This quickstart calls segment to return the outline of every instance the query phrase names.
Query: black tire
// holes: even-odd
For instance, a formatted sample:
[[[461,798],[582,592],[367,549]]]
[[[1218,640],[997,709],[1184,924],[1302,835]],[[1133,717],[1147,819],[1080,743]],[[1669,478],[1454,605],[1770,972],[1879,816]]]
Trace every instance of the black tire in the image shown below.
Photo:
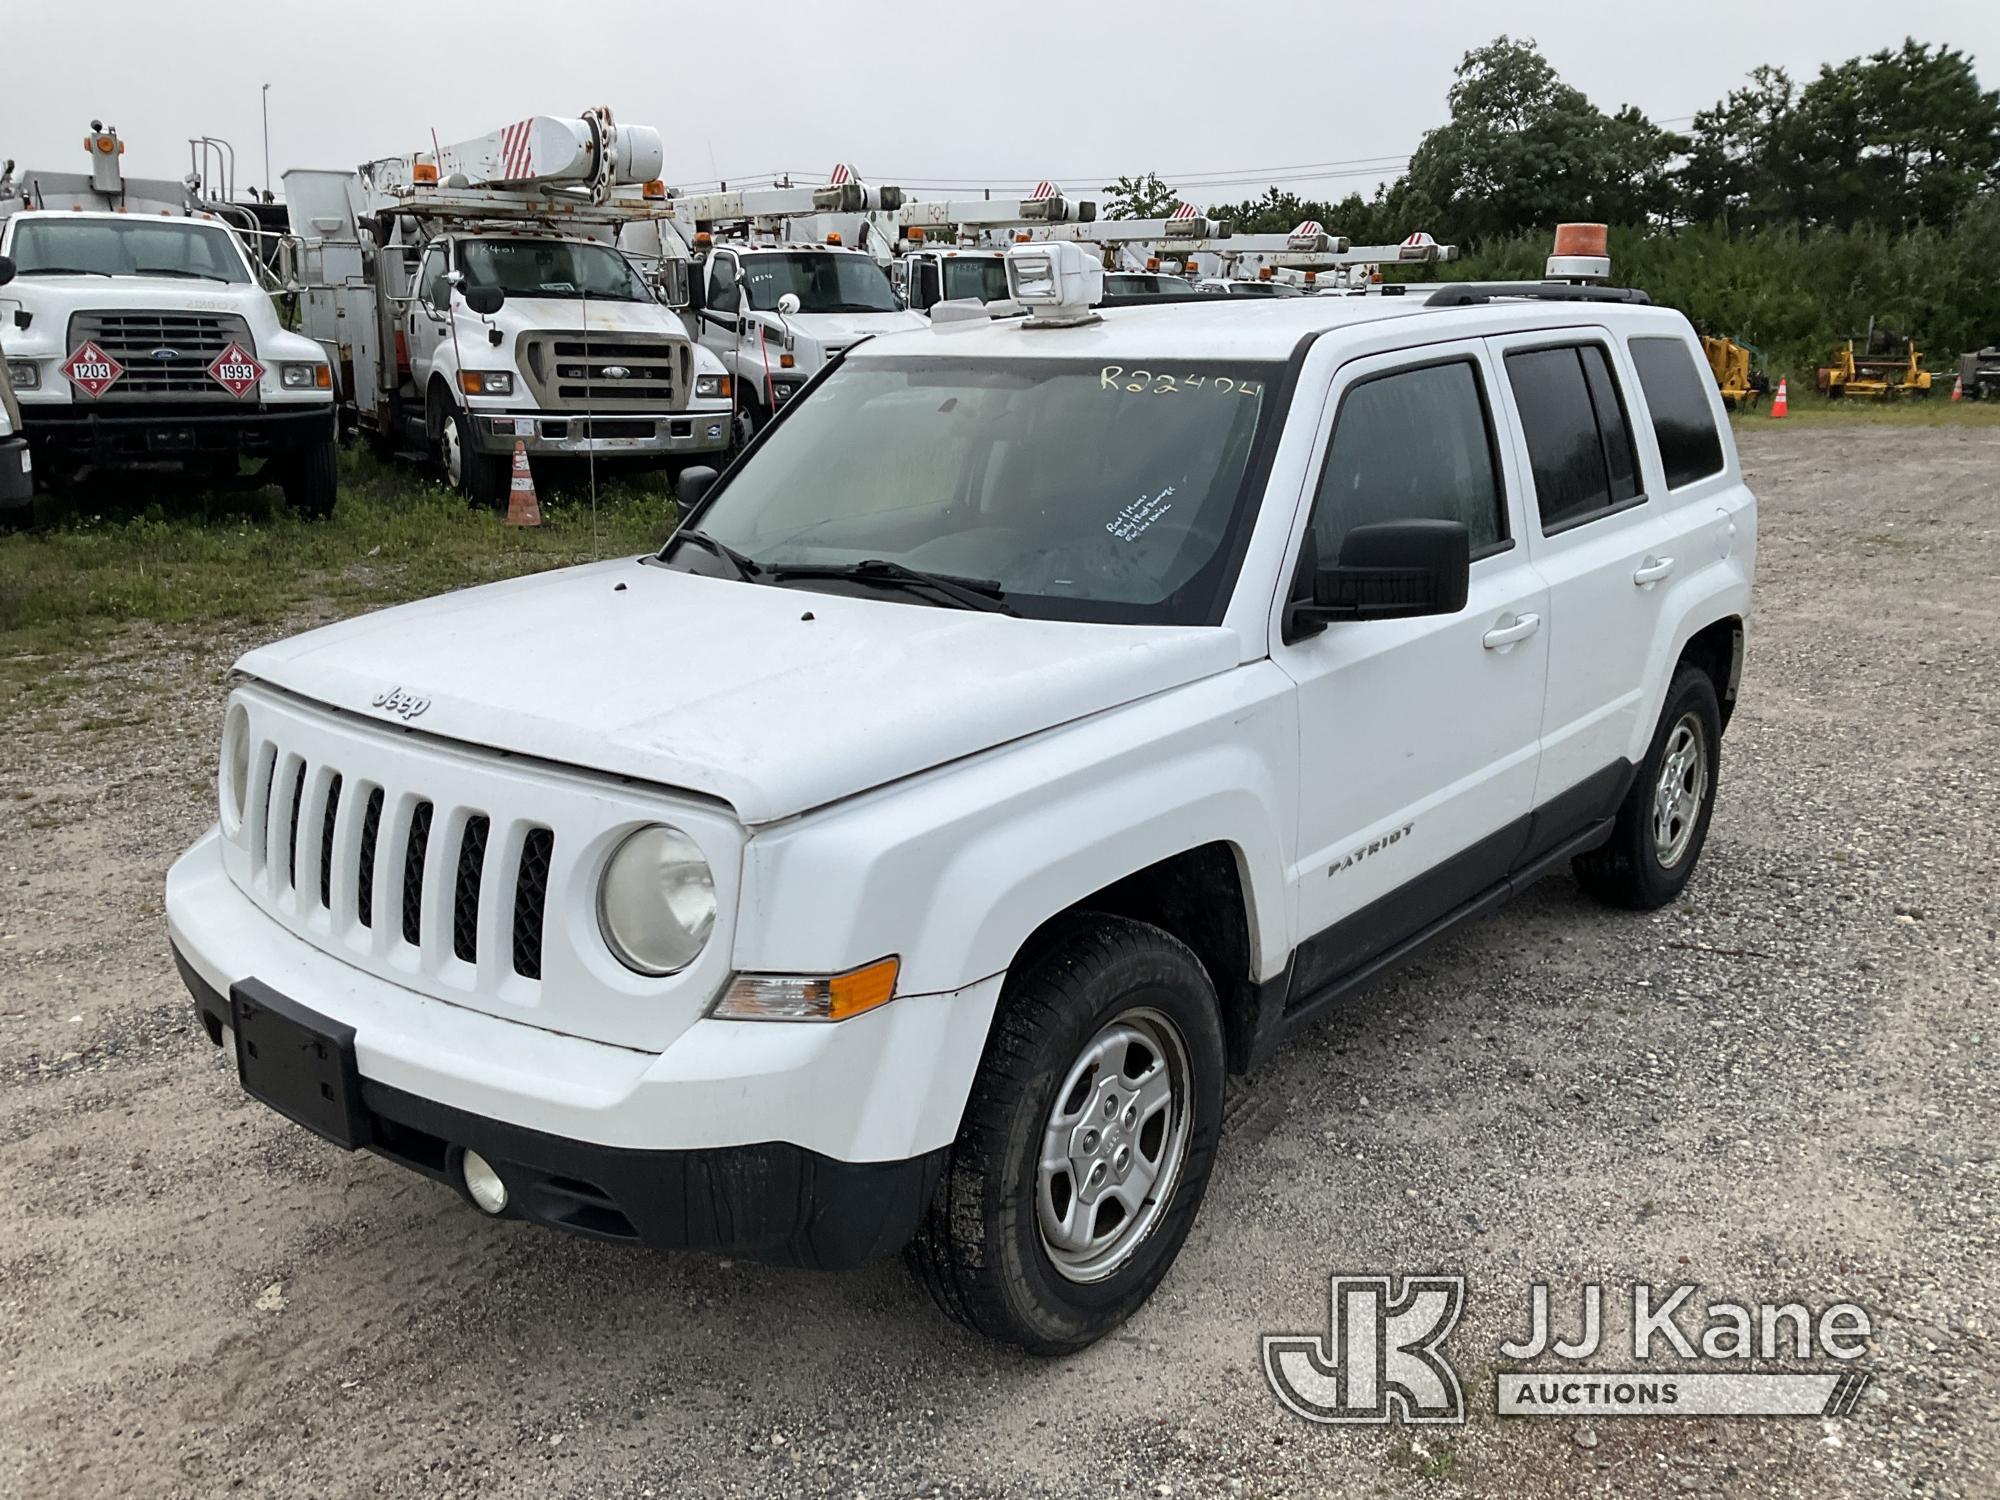
[[[472,443],[471,419],[444,394],[442,386],[434,386],[427,415],[435,462],[442,478],[472,505],[498,510],[506,506],[510,490],[511,462],[506,456],[480,452]]]
[[[1178,940],[1149,924],[1084,912],[1062,922],[1008,980],[952,1152],[925,1218],[905,1255],[913,1271],[947,1315],[983,1334],[1047,1356],[1082,1349],[1118,1326],[1144,1302],[1167,1272],[1191,1227],[1205,1190],[1220,1129],[1225,1061],[1216,991],[1198,958]],[[1038,1165],[1060,1091],[1093,1044],[1116,1022],[1148,1027],[1170,1047],[1177,1041],[1186,1089],[1173,1093],[1157,1138],[1146,1119],[1115,1118],[1102,1131],[1107,1140],[1144,1153],[1147,1139],[1159,1141],[1161,1191],[1150,1193],[1125,1231],[1106,1225],[1105,1263],[1086,1281],[1060,1270],[1039,1218]],[[1109,1072],[1082,1075],[1068,1091],[1072,1104],[1094,1110],[1099,1088],[1126,1080]],[[1101,1225],[1108,1194],[1089,1209],[1092,1230]],[[1177,1121],[1182,1145],[1170,1178],[1166,1162],[1175,1150]],[[1143,1044],[1119,1054],[1145,1060]],[[1079,1128],[1095,1115],[1075,1115]]]
[[[1609,904],[1636,910],[1654,910],[1676,899],[1691,877],[1705,843],[1719,778],[1720,714],[1715,685],[1706,671],[1683,663],[1673,678],[1652,744],[1617,815],[1613,833],[1608,843],[1573,860],[1575,877],[1588,893]],[[1661,837],[1660,793],[1670,747],[1685,727],[1698,739],[1699,785],[1689,785],[1697,769],[1692,759],[1686,760],[1686,775],[1674,777],[1693,804],[1684,819],[1665,818],[1669,842],[1663,849]]]
[[[287,505],[299,516],[312,520],[325,520],[333,514],[337,500],[337,442],[330,438],[287,456],[280,471],[279,480]]]
[[[739,452],[747,446],[770,420],[759,399],[740,389],[732,415],[731,450]]]

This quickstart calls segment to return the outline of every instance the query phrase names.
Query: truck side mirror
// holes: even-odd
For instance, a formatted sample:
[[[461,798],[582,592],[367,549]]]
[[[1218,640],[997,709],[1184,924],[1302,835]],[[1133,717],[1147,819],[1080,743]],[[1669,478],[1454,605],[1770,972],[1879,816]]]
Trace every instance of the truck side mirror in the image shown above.
[[[462,295],[468,308],[479,316],[489,317],[498,313],[504,305],[506,298],[504,290],[498,286],[482,285],[465,290]]]
[[[697,507],[718,476],[718,471],[713,467],[701,465],[685,468],[681,473],[677,487],[677,498],[685,515]]]
[[[1286,639],[1299,639],[1333,621],[1361,621],[1455,614],[1465,607],[1469,589],[1470,542],[1467,528],[1460,522],[1416,518],[1357,526],[1343,536],[1338,562],[1320,566],[1315,556],[1304,559],[1310,580],[1310,599],[1296,599],[1286,612]]]
[[[658,269],[656,290],[660,301],[667,306],[678,310],[689,306],[691,280],[689,276],[687,262],[678,259],[668,258],[662,261]]]
[[[16,263],[11,257],[0,255],[0,285],[4,285],[13,279],[17,271]]]

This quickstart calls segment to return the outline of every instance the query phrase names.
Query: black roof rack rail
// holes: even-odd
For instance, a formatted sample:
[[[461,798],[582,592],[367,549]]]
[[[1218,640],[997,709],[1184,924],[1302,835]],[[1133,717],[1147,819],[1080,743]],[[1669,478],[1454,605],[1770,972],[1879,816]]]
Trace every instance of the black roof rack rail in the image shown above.
[[[1650,305],[1651,297],[1641,289],[1548,281],[1472,282],[1446,284],[1427,299],[1426,306],[1444,308],[1485,304],[1498,297],[1512,297],[1543,300],[1597,302]]]

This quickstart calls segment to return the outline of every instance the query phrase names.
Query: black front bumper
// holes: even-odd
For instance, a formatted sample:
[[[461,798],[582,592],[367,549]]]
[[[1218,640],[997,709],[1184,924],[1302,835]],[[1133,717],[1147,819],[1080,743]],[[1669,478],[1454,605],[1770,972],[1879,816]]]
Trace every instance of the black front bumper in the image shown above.
[[[701,1249],[736,1254],[776,1264],[840,1270],[895,1251],[913,1235],[945,1162],[945,1149],[900,1162],[848,1163],[784,1142],[689,1150],[648,1150],[594,1145],[491,1120],[362,1077],[359,1089],[371,1151],[448,1185],[470,1202],[459,1168],[466,1150],[475,1151],[497,1170],[509,1189],[505,1215],[590,1237],[663,1249]],[[174,958],[211,1042],[218,1044],[232,1015],[230,999],[210,986],[175,949]]]
[[[27,506],[32,503],[33,481],[29,446],[23,437],[0,438],[0,509],[13,509]]]
[[[171,460],[232,455],[255,458],[298,451],[333,439],[336,419],[331,405],[299,408],[184,403],[123,406],[79,402],[68,405],[23,405],[23,432],[38,451],[74,462],[108,463]]]

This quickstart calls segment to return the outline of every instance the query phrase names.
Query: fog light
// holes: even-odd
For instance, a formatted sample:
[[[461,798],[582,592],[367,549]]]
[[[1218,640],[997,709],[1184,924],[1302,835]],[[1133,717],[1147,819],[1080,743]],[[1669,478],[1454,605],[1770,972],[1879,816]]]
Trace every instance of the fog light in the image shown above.
[[[475,1151],[466,1150],[462,1156],[461,1171],[466,1187],[475,1204],[484,1212],[497,1215],[505,1209],[508,1201],[508,1192],[504,1182],[492,1166]]]

